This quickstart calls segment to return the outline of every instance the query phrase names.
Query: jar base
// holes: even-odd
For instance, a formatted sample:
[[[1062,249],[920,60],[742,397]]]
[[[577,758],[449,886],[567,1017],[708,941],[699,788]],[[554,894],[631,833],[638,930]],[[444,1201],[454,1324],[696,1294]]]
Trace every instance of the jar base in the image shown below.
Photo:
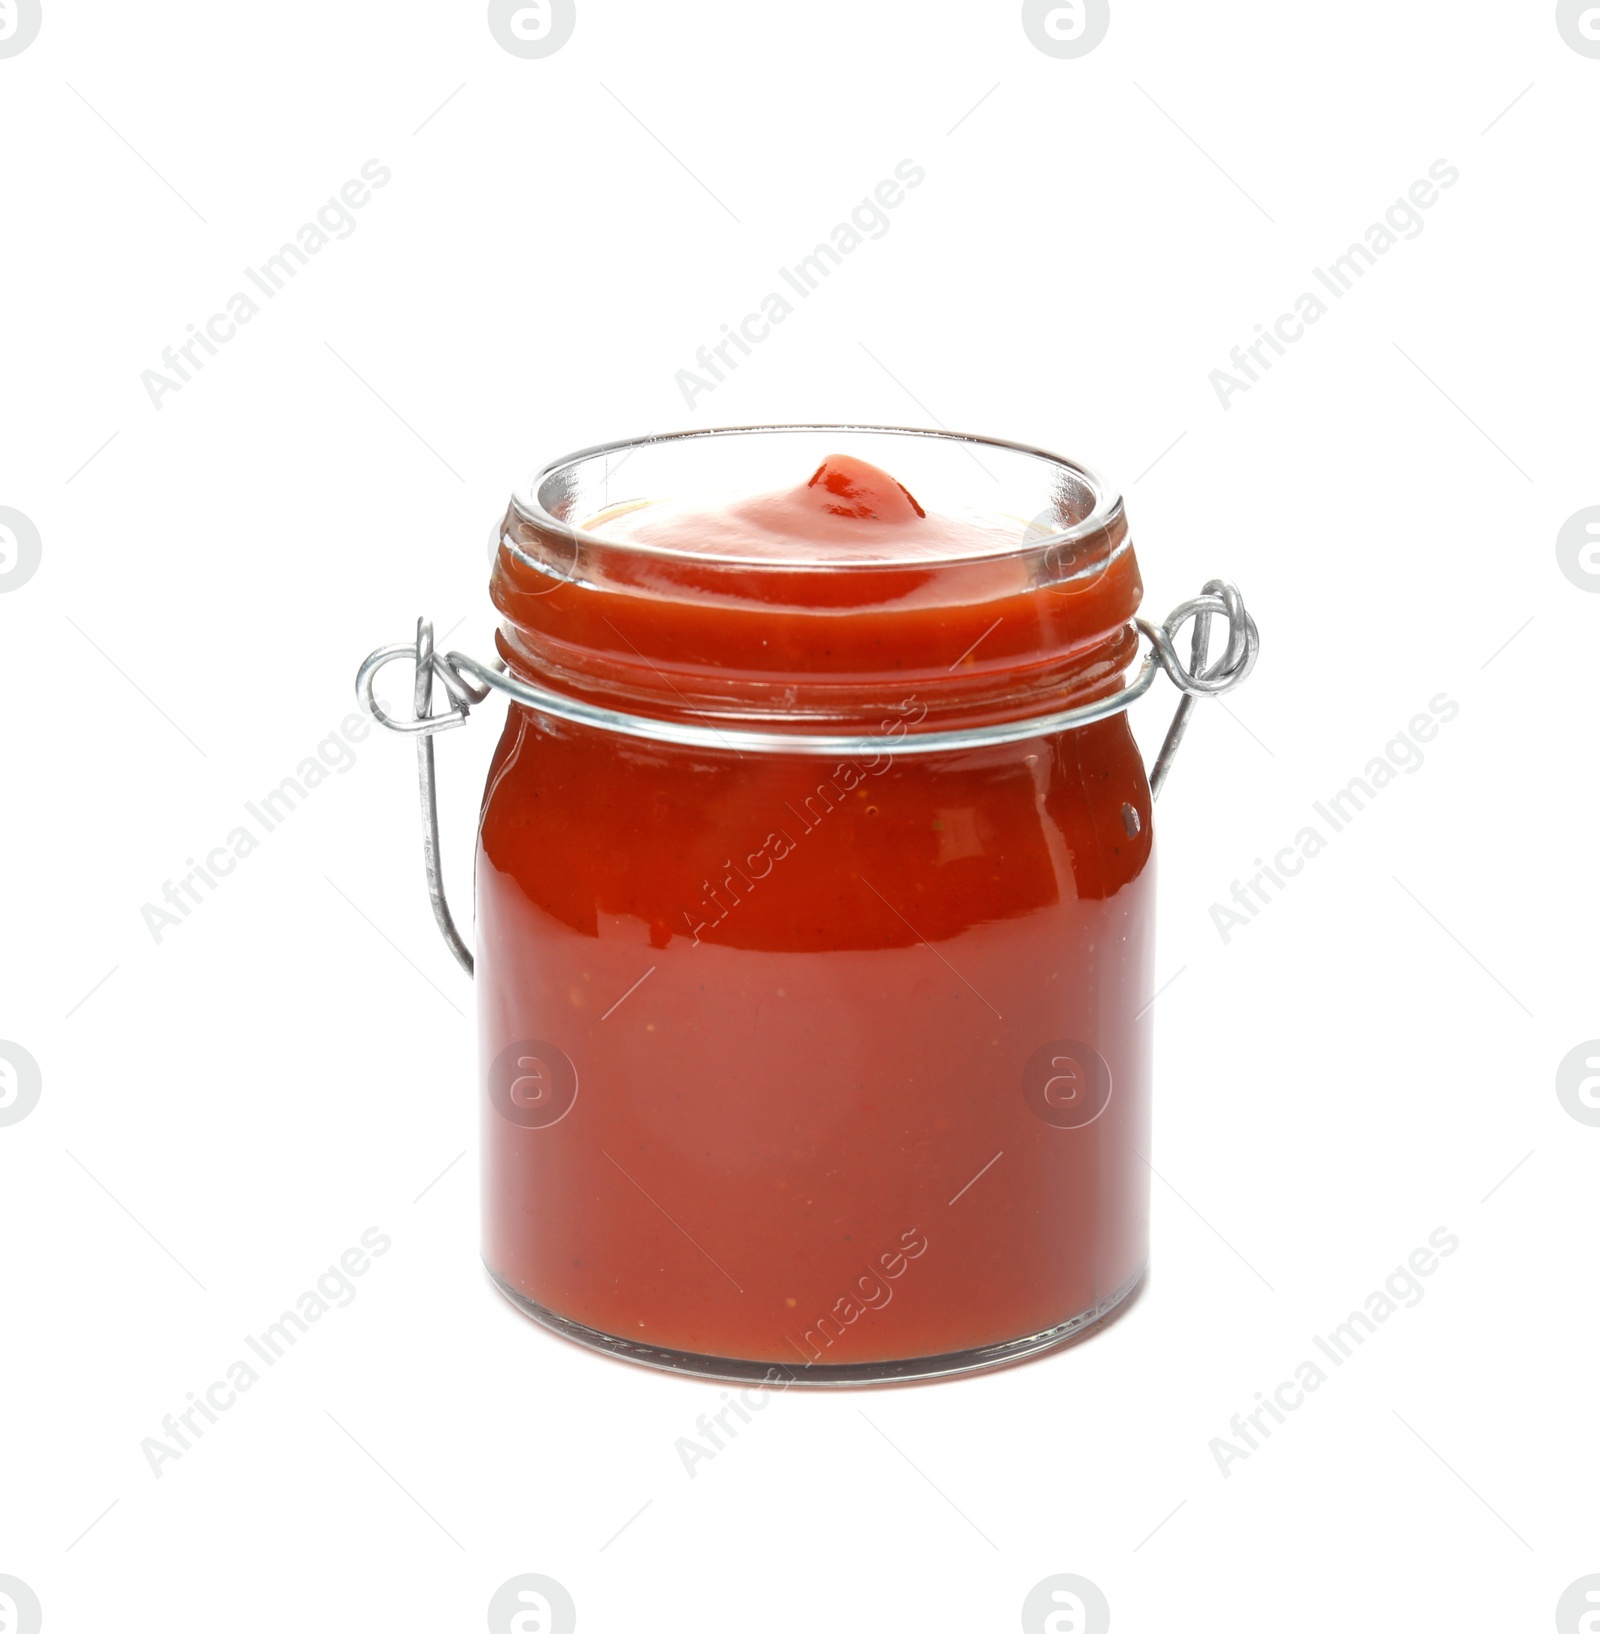
[[[496,1290],[522,1314],[560,1336],[588,1348],[636,1364],[686,1376],[770,1387],[843,1388],[915,1383],[1001,1368],[1077,1343],[1099,1329],[1131,1304],[1144,1282],[1148,1266],[1143,1266],[1120,1288],[1084,1312],[1046,1330],[1009,1341],[953,1353],[855,1364],[800,1365],[721,1358],[677,1351],[620,1338],[563,1317],[528,1298],[485,1265],[485,1269]]]

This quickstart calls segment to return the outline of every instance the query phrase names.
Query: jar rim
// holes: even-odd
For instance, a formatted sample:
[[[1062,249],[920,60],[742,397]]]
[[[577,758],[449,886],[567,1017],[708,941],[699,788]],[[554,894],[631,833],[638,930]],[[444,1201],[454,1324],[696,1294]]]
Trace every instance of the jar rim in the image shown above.
[[[682,560],[685,553],[668,546],[592,533],[552,514],[542,497],[553,480],[587,462],[625,451],[727,437],[790,433],[917,437],[958,446],[994,448],[1033,459],[1069,473],[1088,488],[1094,501],[1090,512],[1070,528],[1032,535],[1010,551],[985,552],[981,557],[951,557],[942,566],[958,566],[964,561],[1004,562],[1048,553],[1106,531],[1123,511],[1122,495],[1092,468],[1057,453],[1018,441],[940,428],[852,423],[802,422],[703,427],[649,434],[589,446],[550,461],[511,494],[511,509],[530,526],[564,535],[582,548]],[[843,561],[826,563],[826,572],[885,571],[882,561]],[[751,559],[746,565],[780,569],[785,565],[768,557]],[[705,560],[722,564],[740,563],[742,558],[719,555]]]

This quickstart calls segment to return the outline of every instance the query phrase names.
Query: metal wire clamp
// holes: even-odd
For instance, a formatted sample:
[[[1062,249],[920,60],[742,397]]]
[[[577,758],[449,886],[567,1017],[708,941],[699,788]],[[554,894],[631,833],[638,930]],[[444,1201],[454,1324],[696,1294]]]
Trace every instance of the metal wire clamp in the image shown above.
[[[1138,617],[1133,622],[1151,646],[1133,680],[1120,690],[1089,704],[1027,719],[952,731],[829,736],[800,731],[766,732],[629,715],[558,693],[508,674],[501,659],[485,664],[459,652],[436,653],[431,622],[419,617],[415,642],[386,646],[370,654],[358,672],[355,691],[364,709],[385,729],[416,737],[426,879],[435,919],[450,950],[467,974],[474,974],[474,958],[454,923],[446,898],[439,858],[439,832],[433,738],[466,723],[471,709],[495,690],[541,714],[625,735],[707,749],[845,757],[950,752],[1026,740],[1071,729],[1123,712],[1150,689],[1158,673],[1164,673],[1183,694],[1148,779],[1153,797],[1159,796],[1198,699],[1219,696],[1239,685],[1255,667],[1260,636],[1237,588],[1224,580],[1210,580],[1201,595],[1181,603],[1160,626]],[[373,694],[378,672],[403,658],[414,665],[413,714],[408,720],[389,716]],[[1227,641],[1217,659],[1209,658],[1213,618],[1227,620]],[[1185,623],[1194,622],[1188,666],[1179,658],[1175,643]],[[436,713],[432,709],[435,678],[442,684],[450,704]]]

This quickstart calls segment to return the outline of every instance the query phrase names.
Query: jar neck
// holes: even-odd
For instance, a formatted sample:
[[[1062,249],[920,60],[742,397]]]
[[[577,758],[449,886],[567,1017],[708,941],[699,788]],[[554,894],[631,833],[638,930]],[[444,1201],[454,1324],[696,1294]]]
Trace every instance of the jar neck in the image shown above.
[[[1040,583],[1030,564],[1008,559],[904,566],[822,575],[773,568],[652,559],[608,563],[605,574],[575,572],[562,580],[548,572],[549,552],[519,550],[514,512],[502,537],[490,591],[504,619],[496,640],[502,660],[522,679],[627,713],[680,721],[711,720],[758,729],[785,726],[818,731],[873,731],[888,718],[925,731],[998,723],[1085,704],[1116,689],[1138,650],[1138,637],[1130,622],[1142,599],[1142,585],[1122,517],[1096,544],[1102,569],[1080,584]]]

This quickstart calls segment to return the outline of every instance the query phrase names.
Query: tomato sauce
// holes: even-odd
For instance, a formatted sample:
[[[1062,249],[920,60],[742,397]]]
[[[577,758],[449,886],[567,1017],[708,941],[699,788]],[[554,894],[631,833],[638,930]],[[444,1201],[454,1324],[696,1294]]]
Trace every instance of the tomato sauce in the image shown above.
[[[477,861],[477,975],[484,1082],[484,1254],[492,1275],[525,1308],[609,1349],[785,1367],[801,1378],[981,1353],[1009,1355],[1097,1319],[1137,1284],[1146,1260],[1153,901],[1150,788],[1124,714],[1056,734],[933,754],[892,753],[904,735],[1027,718],[1084,703],[1122,685],[1142,589],[1119,505],[1098,535],[1052,561],[1029,545],[1052,531],[999,515],[932,513],[887,472],[840,454],[788,490],[619,506],[586,521],[576,546],[513,514],[493,572],[501,657],[525,679],[635,715],[735,729],[872,736],[872,751],[850,756],[685,747],[556,720],[512,702],[484,792]]]

